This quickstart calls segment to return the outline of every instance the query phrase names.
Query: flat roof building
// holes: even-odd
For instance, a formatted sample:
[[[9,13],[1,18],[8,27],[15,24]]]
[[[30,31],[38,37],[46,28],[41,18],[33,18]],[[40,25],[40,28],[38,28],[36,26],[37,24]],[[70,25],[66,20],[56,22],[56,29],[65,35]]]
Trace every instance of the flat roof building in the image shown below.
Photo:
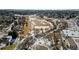
[[[79,38],[79,31],[73,30],[63,30],[64,37],[65,36],[66,36],[74,38]]]

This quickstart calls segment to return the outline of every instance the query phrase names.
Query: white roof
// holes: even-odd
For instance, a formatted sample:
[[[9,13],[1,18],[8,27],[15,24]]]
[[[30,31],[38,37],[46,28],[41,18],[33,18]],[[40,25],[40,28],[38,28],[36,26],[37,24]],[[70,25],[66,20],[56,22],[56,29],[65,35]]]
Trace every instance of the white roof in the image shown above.
[[[51,28],[48,26],[35,26],[36,29],[40,29],[43,28],[41,29]]]
[[[79,37],[79,31],[71,30],[63,30],[63,31],[65,35],[66,36],[75,37]]]

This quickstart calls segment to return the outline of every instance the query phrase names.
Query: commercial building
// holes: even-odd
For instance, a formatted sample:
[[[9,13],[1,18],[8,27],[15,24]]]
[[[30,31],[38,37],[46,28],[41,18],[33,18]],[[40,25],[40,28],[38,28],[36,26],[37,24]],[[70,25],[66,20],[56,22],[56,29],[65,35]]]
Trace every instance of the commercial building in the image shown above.
[[[73,30],[63,30],[63,33],[65,37],[70,37],[75,38],[79,38],[79,31]]]

